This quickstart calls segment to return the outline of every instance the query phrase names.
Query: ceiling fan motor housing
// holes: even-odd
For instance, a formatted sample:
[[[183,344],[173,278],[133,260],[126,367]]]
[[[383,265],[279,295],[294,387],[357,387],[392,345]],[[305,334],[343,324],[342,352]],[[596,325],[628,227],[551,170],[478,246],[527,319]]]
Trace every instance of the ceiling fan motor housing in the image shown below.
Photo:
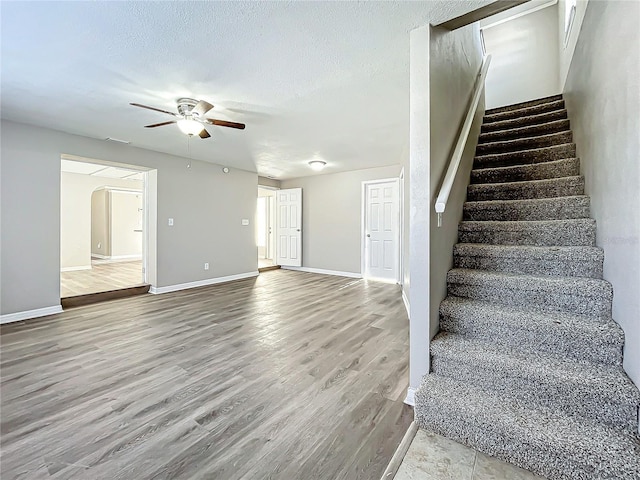
[[[177,109],[180,115],[185,116],[191,116],[191,112],[195,106],[199,101],[194,99],[188,98],[181,98],[177,100]]]

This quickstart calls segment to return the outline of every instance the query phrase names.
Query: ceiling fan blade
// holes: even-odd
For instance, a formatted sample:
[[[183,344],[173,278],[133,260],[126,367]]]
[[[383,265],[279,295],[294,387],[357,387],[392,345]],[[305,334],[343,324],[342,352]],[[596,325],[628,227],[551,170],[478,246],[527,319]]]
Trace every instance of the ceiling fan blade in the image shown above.
[[[191,114],[197,117],[204,117],[205,114],[209,111],[215,107],[211,104],[203,100],[200,100],[193,108],[191,111]]]
[[[168,111],[153,107],[140,104],[136,103],[130,103],[130,105],[155,111],[168,114],[174,116],[178,116],[176,113]]]
[[[204,119],[210,124],[212,125],[228,127],[238,129],[245,129],[245,124],[214,119],[208,118]]]
[[[200,138],[205,139],[211,137],[211,136],[207,131],[207,130],[203,128],[203,130],[199,133]]]
[[[168,121],[166,122],[158,123],[156,124],[146,125],[145,128],[152,128],[167,125],[176,123],[176,121]]]

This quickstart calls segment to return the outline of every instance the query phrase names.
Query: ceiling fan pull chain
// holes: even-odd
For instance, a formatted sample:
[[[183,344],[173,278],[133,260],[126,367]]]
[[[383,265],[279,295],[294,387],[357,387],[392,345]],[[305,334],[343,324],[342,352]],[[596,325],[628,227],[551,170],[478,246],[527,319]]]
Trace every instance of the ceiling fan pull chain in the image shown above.
[[[187,136],[188,148],[188,161],[187,168],[190,169],[191,167],[191,157],[190,146],[190,142],[191,136],[189,135]]]

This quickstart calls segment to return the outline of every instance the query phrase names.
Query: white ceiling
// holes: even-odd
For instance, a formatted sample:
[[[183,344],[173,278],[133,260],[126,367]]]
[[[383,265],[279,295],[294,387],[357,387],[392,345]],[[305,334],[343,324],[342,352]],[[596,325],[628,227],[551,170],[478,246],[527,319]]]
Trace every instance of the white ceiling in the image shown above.
[[[109,178],[115,178],[142,181],[144,173],[140,172],[111,166],[61,159],[61,171],[67,173],[72,173]]]
[[[1,88],[2,118],[101,139],[111,137],[130,141],[133,146],[187,157],[187,137],[174,125],[145,130],[144,125],[172,119],[168,116],[127,105],[132,101],[173,111],[178,97],[205,99],[217,106],[208,116],[246,123],[245,131],[210,126],[211,139],[193,138],[190,147],[193,158],[251,171],[281,179],[312,174],[306,162],[317,157],[327,161],[326,173],[399,163],[409,138],[409,31],[424,25],[445,20],[487,4],[489,0],[471,0],[450,2],[421,1],[353,2],[152,2],[148,1],[62,2],[1,2],[2,68]]]

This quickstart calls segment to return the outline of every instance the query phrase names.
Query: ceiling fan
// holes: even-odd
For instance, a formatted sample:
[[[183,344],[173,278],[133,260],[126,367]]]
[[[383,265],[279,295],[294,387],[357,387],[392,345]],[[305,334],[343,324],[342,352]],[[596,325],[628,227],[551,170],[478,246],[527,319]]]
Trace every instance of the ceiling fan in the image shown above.
[[[160,112],[176,117],[176,120],[173,120],[144,126],[147,128],[153,128],[166,125],[177,124],[181,131],[189,136],[198,135],[202,138],[209,138],[210,134],[206,130],[205,126],[209,125],[220,126],[238,129],[245,129],[245,124],[210,118],[205,117],[206,113],[213,109],[213,105],[203,100],[197,100],[189,98],[181,98],[177,100],[177,113],[157,108],[136,103],[130,103],[130,105]]]

